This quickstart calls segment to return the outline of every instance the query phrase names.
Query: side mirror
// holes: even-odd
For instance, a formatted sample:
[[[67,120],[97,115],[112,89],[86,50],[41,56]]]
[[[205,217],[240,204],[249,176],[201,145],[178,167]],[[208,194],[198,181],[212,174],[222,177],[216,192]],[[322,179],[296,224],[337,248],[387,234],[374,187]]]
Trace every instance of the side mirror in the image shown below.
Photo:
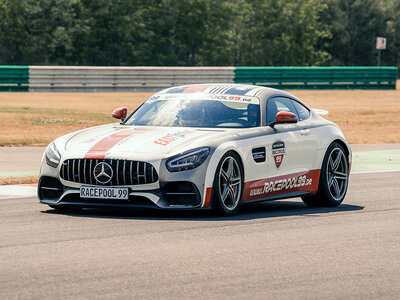
[[[294,113],[282,111],[276,114],[276,121],[270,124],[271,127],[274,127],[275,124],[295,123],[299,122],[298,121],[297,117]]]
[[[118,107],[120,108],[116,108],[112,113],[112,117],[117,119],[121,119],[123,122],[126,118],[127,114],[127,108],[125,107]]]

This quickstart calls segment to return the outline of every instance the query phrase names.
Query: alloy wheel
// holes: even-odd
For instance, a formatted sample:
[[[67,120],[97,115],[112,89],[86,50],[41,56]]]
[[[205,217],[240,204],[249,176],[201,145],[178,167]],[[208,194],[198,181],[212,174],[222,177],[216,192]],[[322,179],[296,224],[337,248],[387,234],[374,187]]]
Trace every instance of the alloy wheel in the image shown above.
[[[236,160],[232,156],[227,156],[221,165],[219,173],[219,195],[222,203],[227,210],[234,210],[239,203],[241,196],[241,190],[242,186],[241,181],[241,173],[240,168]]]
[[[340,201],[344,196],[346,192],[347,188],[348,180],[348,167],[346,158],[344,152],[339,148],[334,148],[331,152],[328,160],[327,173],[328,188],[331,195],[336,201]]]

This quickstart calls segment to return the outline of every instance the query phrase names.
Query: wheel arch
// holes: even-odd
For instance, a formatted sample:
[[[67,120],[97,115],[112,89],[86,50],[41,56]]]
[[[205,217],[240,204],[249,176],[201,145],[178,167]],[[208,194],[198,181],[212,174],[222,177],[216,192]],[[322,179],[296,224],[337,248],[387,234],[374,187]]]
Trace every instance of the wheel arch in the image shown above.
[[[346,155],[347,155],[349,167],[351,164],[351,152],[352,154],[350,146],[342,140],[340,139],[336,139],[330,143],[330,145],[335,142],[339,144],[343,147],[344,150]]]
[[[237,155],[238,159],[239,157],[239,162],[242,168],[243,175],[244,173],[244,167],[243,160],[239,152],[237,151],[235,150],[237,149],[232,149],[227,151],[222,155],[225,155],[227,153],[232,152]]]

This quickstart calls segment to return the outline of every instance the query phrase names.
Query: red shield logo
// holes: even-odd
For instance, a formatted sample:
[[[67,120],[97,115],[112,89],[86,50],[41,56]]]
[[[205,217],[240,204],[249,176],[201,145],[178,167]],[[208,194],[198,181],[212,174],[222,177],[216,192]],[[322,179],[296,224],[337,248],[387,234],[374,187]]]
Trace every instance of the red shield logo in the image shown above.
[[[284,142],[280,141],[276,141],[272,146],[272,154],[274,158],[275,163],[277,168],[279,168],[282,162],[283,158],[285,154],[285,146]]]
[[[280,167],[283,157],[283,155],[275,155],[274,158],[277,169],[278,168]]]

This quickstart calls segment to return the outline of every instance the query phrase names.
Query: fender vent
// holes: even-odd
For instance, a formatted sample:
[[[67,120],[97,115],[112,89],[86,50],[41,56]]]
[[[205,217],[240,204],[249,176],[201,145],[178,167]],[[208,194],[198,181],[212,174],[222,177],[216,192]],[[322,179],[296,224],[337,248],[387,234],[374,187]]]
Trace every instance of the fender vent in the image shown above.
[[[252,153],[254,161],[258,163],[261,162],[265,162],[266,158],[266,154],[265,147],[260,147],[252,149]]]

